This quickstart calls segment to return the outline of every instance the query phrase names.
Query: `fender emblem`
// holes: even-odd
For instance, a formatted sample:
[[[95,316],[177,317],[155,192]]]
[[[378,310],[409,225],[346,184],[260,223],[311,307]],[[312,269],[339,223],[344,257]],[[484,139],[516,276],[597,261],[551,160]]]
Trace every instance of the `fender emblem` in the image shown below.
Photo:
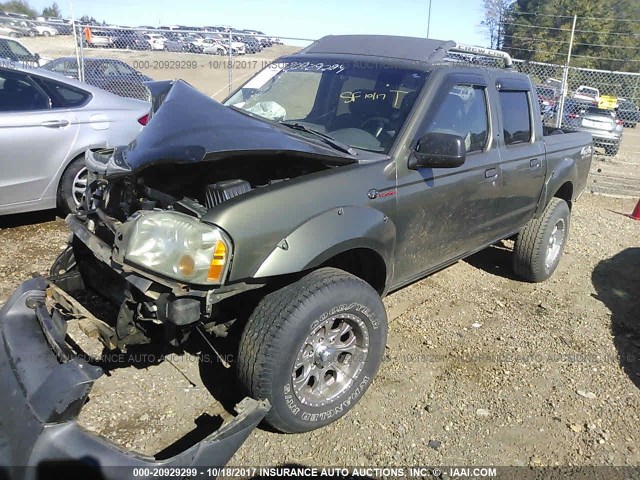
[[[392,196],[396,195],[397,191],[395,190],[390,190],[382,193],[375,189],[372,189],[368,191],[367,195],[369,199],[383,198],[385,197]]]

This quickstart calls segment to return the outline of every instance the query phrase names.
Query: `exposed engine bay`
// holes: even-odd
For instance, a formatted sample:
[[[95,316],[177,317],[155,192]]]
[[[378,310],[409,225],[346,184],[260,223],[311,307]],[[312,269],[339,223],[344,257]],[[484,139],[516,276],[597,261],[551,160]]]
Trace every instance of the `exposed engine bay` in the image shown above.
[[[314,162],[309,161],[301,162],[297,159],[283,155],[279,158],[270,158],[267,163],[263,157],[243,158],[231,158],[216,161],[214,165],[207,162],[183,165],[160,165],[148,167],[137,174],[110,180],[94,178],[90,201],[99,202],[89,205],[89,209],[101,208],[108,215],[120,221],[125,221],[130,215],[139,210],[170,209],[197,216],[227,201],[255,190],[271,186],[281,182],[329,168],[320,161]]]

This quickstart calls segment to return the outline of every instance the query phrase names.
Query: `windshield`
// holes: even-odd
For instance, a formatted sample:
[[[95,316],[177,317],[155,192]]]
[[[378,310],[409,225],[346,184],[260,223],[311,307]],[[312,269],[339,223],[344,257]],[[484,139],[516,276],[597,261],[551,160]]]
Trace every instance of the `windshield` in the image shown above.
[[[287,61],[268,66],[249,81],[226,101],[225,105],[238,108],[272,121],[303,124],[307,128],[329,135],[334,139],[351,147],[378,152],[387,152],[404,123],[427,77],[426,72],[370,62],[352,63],[316,59],[308,62]]]
[[[0,59],[2,54],[15,56],[19,59],[30,59],[34,57],[26,48],[16,41],[11,40],[7,39],[0,39]]]

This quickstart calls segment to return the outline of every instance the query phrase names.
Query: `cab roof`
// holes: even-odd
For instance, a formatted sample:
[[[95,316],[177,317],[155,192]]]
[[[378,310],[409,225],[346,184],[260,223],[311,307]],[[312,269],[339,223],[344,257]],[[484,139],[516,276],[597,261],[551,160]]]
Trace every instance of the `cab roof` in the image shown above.
[[[439,62],[443,60],[448,51],[456,46],[456,42],[413,37],[378,35],[329,35],[321,38],[299,52],[298,55],[336,54],[381,57],[423,62]]]

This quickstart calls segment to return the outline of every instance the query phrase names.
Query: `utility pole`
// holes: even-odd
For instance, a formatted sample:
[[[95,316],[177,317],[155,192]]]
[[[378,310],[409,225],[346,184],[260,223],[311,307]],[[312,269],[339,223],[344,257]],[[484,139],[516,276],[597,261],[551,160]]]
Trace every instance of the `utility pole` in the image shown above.
[[[69,0],[69,5],[71,17],[73,34],[75,46],[76,59],[77,63],[78,73],[78,81],[84,81],[84,61],[83,44],[82,46],[83,38],[83,34],[82,32],[78,35],[72,1]]]
[[[573,44],[574,40],[575,30],[577,19],[577,15],[574,15],[568,51],[566,64],[564,68],[562,82],[562,89],[560,106],[559,110],[557,114],[556,123],[556,129],[561,127],[564,110],[564,105],[568,90],[568,76]]]
[[[495,48],[498,50],[502,49],[501,48],[500,41],[502,33],[502,6],[500,6],[499,14],[498,27],[496,42],[496,44]]]
[[[429,0],[428,14],[427,33],[427,38],[429,38],[430,32],[430,26],[431,12],[431,8],[432,0]]]

